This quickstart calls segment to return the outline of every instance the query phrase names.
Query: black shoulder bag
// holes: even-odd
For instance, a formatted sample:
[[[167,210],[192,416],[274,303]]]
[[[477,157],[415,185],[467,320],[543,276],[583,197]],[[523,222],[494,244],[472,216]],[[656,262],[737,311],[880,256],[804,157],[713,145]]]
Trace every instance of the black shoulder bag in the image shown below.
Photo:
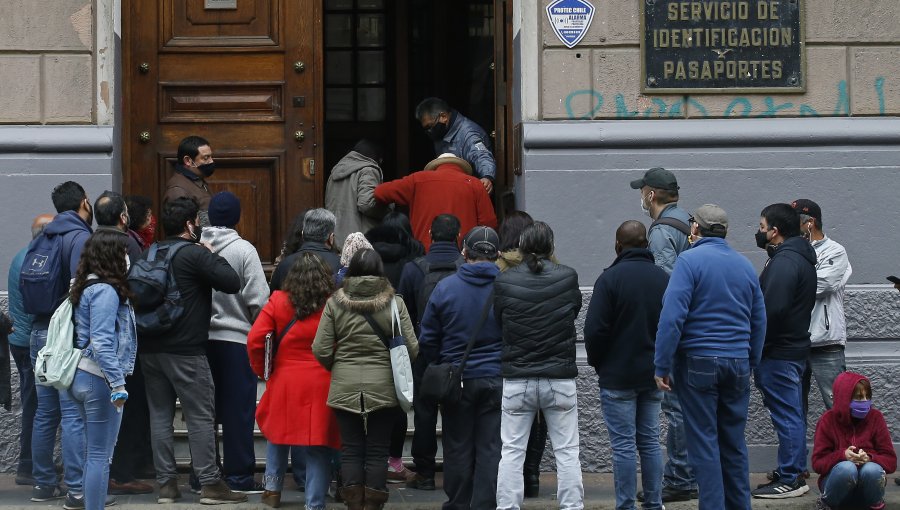
[[[444,403],[456,403],[460,401],[463,386],[462,377],[468,358],[473,348],[477,336],[485,322],[489,311],[493,303],[493,291],[491,291],[484,306],[480,317],[472,332],[464,354],[458,366],[451,363],[438,363],[428,365],[423,374],[419,396],[423,400]]]

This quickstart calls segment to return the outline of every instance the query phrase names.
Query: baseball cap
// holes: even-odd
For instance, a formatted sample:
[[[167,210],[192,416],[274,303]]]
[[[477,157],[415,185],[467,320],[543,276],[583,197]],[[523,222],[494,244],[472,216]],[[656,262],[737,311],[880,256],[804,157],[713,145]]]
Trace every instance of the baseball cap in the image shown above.
[[[631,189],[639,189],[644,186],[648,186],[659,189],[671,191],[675,191],[679,190],[676,177],[672,172],[660,167],[655,167],[646,171],[642,178],[630,182]]]
[[[706,204],[697,208],[693,214],[693,220],[696,221],[701,228],[714,232],[727,232],[728,224],[728,219],[725,211],[717,205],[713,204]]]
[[[798,199],[791,203],[792,208],[796,210],[800,214],[807,215],[817,219],[821,223],[822,220],[821,209],[819,205],[813,201],[808,199]]]
[[[498,253],[498,247],[500,242],[498,234],[492,228],[484,226],[476,226],[467,233],[464,239],[464,245],[468,253],[488,257],[495,257]]]

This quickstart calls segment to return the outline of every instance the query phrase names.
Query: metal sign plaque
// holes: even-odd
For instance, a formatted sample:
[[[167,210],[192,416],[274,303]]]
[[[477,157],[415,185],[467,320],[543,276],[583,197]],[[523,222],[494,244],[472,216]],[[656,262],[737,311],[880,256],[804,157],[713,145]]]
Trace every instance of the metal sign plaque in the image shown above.
[[[796,93],[805,91],[804,39],[801,0],[641,0],[641,72],[643,93],[779,93]]]
[[[553,0],[546,8],[547,15],[554,32],[562,43],[571,48],[578,44],[586,34],[591,24],[595,10],[594,6],[586,0]]]
[[[205,9],[210,10],[233,9],[237,9],[237,0],[206,0],[204,5]]]

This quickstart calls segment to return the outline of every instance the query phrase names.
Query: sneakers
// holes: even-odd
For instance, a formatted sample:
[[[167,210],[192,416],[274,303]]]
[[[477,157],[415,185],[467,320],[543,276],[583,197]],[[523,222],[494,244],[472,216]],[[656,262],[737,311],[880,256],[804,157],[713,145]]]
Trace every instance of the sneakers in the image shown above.
[[[409,488],[421,490],[427,490],[431,491],[435,490],[435,480],[433,477],[429,478],[419,474],[416,474],[406,481],[406,487]]]
[[[33,502],[44,502],[63,498],[64,496],[59,486],[43,486],[35,485],[33,488],[31,500]]]
[[[182,497],[182,496],[178,487],[177,479],[172,478],[166,481],[160,488],[157,502],[160,504],[170,504],[175,502]]]
[[[29,473],[21,472],[23,473],[17,473],[15,477],[15,485],[33,486],[35,485],[33,476]]]
[[[261,494],[264,492],[265,488],[263,484],[253,480],[252,484],[247,487],[236,487],[228,486],[233,491],[238,492],[246,494]]]
[[[398,469],[392,465],[388,465],[387,482],[390,483],[401,483],[405,482],[411,478],[416,474],[404,466],[401,463]]]
[[[793,484],[784,483],[779,480],[775,480],[752,491],[751,495],[756,498],[771,499],[783,499],[797,497],[801,496],[810,490],[804,478],[800,475]]]
[[[62,507],[66,510],[81,510],[85,508],[85,501],[83,495],[76,496],[71,493],[67,493],[65,497],[65,501]],[[117,505],[117,501],[115,497],[107,495],[103,506],[108,507]]]
[[[234,503],[247,502],[247,495],[242,493],[230,490],[225,481],[220,479],[213,484],[202,486],[200,504],[210,505]]]

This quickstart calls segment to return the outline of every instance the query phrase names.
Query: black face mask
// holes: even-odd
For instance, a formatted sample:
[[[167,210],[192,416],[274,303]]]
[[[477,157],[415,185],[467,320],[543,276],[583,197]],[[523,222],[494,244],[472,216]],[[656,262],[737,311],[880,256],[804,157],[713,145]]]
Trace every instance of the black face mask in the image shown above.
[[[427,129],[427,134],[432,140],[436,142],[441,141],[446,134],[449,128],[447,124],[444,124],[438,121],[436,121],[431,127]]]
[[[196,167],[201,173],[205,177],[207,178],[212,176],[216,169],[216,166],[215,162],[204,164]]]
[[[755,235],[755,239],[757,247],[761,249],[766,249],[769,244],[767,237],[767,231],[757,231]]]
[[[199,225],[193,225],[193,229],[190,229],[189,233],[192,239],[195,243],[199,243],[201,239],[202,235],[203,227]]]

